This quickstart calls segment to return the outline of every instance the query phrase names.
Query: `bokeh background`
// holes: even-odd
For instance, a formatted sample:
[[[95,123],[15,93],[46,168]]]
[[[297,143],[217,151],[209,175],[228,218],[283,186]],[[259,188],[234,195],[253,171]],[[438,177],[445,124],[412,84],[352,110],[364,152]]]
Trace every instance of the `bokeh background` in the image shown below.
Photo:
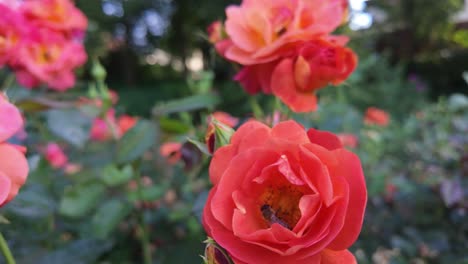
[[[148,180],[143,202],[127,184],[130,167],[115,162],[107,156],[114,149],[110,143],[96,144],[78,141],[76,136],[64,135],[61,126],[81,131],[87,122],[69,112],[52,110],[28,123],[28,145],[39,145],[49,140],[59,141],[70,160],[82,166],[83,170],[70,176],[53,168],[42,158],[39,151],[30,153],[33,166],[28,182],[16,199],[2,210],[11,223],[5,232],[19,263],[142,263],[140,242],[142,235],[149,239],[154,263],[200,263],[206,237],[200,224],[200,214],[209,186],[207,178],[207,159],[190,144],[183,146],[183,157],[178,163],[170,165],[158,153],[158,148],[166,141],[184,142],[187,137],[203,140],[206,124],[205,117],[215,110],[225,111],[244,120],[252,116],[251,99],[232,78],[238,68],[218,56],[207,39],[206,28],[213,21],[224,18],[224,7],[241,1],[214,0],[77,0],[76,5],[90,18],[86,40],[89,62],[78,73],[79,81],[73,93],[86,94],[89,82],[93,81],[93,63],[98,59],[107,71],[107,85],[119,94],[118,112],[157,120],[158,137],[154,151],[147,154],[140,165]],[[350,0],[349,24],[338,30],[351,37],[350,45],[359,56],[359,67],[345,84],[320,91],[320,107],[316,113],[293,116],[306,126],[355,135],[359,142],[352,148],[362,159],[369,192],[369,201],[362,233],[356,244],[351,249],[361,263],[468,263],[468,0]],[[388,126],[369,126],[362,122],[367,107],[377,107],[386,111],[392,119]],[[275,103],[270,97],[256,96],[266,115],[271,113]],[[114,175],[103,179],[104,185],[95,184],[94,179]],[[143,229],[136,223],[141,220],[147,226]]]

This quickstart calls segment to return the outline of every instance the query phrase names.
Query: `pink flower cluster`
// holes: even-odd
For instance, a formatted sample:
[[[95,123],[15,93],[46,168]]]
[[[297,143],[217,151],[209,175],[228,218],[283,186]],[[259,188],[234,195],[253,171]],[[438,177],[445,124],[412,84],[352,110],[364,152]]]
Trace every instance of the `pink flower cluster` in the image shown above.
[[[218,21],[213,23],[208,30],[210,40],[220,55],[229,60],[242,65],[242,70],[234,77],[251,95],[260,92],[268,94],[273,94],[278,97],[295,112],[306,112],[315,110],[317,106],[315,92],[329,84],[337,85],[343,82],[354,70],[357,64],[357,57],[351,49],[344,47],[349,39],[344,36],[334,36],[330,34],[343,23],[347,14],[348,4],[347,0],[243,0],[240,6],[232,5],[225,10],[227,18],[224,25]]]
[[[14,198],[17,194],[20,188],[26,181],[29,169],[27,161],[24,155],[25,148],[8,143],[7,140],[22,128],[23,124],[23,120],[21,114],[15,106],[8,102],[6,97],[0,92],[0,206],[2,206]]]
[[[44,83],[54,90],[63,91],[75,85],[74,69],[85,63],[87,58],[82,42],[87,25],[87,19],[81,11],[69,0],[11,0],[9,1],[0,1],[0,58],[0,68],[7,65],[15,72],[18,82],[25,87],[32,88]]]

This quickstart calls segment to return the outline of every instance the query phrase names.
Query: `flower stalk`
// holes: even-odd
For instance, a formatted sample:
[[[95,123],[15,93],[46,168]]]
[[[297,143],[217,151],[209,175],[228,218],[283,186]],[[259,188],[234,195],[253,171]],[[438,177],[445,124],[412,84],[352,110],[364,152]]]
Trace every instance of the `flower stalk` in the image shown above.
[[[0,249],[5,259],[7,264],[16,264],[15,260],[4,237],[3,234],[0,233]]]

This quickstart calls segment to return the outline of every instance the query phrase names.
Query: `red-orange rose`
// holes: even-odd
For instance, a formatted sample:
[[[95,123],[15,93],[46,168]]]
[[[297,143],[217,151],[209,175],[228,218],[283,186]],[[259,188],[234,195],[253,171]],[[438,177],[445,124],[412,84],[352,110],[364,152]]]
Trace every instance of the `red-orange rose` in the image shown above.
[[[380,126],[387,126],[390,120],[388,113],[378,108],[374,107],[369,107],[366,111],[364,119],[365,124],[372,124]]]
[[[232,137],[230,144],[220,148],[215,152],[209,170],[210,178],[214,186],[210,192],[203,214],[203,223],[208,235],[227,251],[236,263],[276,264],[293,263],[344,263],[348,264],[357,263],[354,257],[347,249],[357,238],[361,229],[367,198],[367,193],[361,165],[357,156],[343,148],[338,138],[332,134],[311,129],[306,132],[302,126],[293,121],[282,122],[272,128],[255,121],[250,121],[240,127]]]
[[[346,80],[356,67],[357,63],[357,57],[353,51],[343,46],[346,42],[346,39],[342,37],[335,37],[327,39],[319,39],[308,42],[300,46],[296,56],[283,58],[276,67],[272,74],[271,85],[272,93],[278,97],[295,112],[306,112],[316,110],[316,99],[315,92],[320,89],[325,87],[330,84],[337,85]]]

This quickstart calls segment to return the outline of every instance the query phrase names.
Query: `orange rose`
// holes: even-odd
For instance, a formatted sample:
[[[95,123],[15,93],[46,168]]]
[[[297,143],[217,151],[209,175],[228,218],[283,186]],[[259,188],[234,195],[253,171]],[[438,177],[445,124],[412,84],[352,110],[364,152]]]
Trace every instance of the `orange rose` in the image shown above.
[[[282,52],[289,49],[288,46],[298,41],[307,41],[316,37],[329,34],[341,24],[347,8],[346,0],[331,0],[327,1],[317,0],[244,0],[240,6],[230,5],[226,10],[227,19],[225,23],[225,30],[230,40],[224,43],[221,54],[228,59],[243,65],[249,65],[270,62],[280,57]]]
[[[380,126],[386,126],[389,124],[390,118],[387,112],[384,111],[375,107],[369,107],[366,111],[364,119],[365,124],[372,124]]]
[[[294,121],[282,122],[272,128],[255,121],[249,121],[238,129],[232,137],[230,144],[220,148],[215,152],[209,168],[210,181],[215,185],[210,192],[203,213],[203,225],[209,236],[225,249],[236,263],[276,264],[285,263],[344,263],[348,264],[357,263],[354,257],[347,249],[357,238],[361,229],[367,198],[367,193],[361,165],[357,156],[343,148],[338,138],[330,133],[311,129],[306,132],[303,127]]]
[[[271,87],[273,94],[277,96],[295,112],[306,112],[316,110],[316,91],[330,84],[337,85],[343,82],[354,70],[357,64],[357,57],[352,50],[341,46],[347,41],[342,38],[319,39],[308,42],[301,46],[295,56],[282,59],[272,73]]]

